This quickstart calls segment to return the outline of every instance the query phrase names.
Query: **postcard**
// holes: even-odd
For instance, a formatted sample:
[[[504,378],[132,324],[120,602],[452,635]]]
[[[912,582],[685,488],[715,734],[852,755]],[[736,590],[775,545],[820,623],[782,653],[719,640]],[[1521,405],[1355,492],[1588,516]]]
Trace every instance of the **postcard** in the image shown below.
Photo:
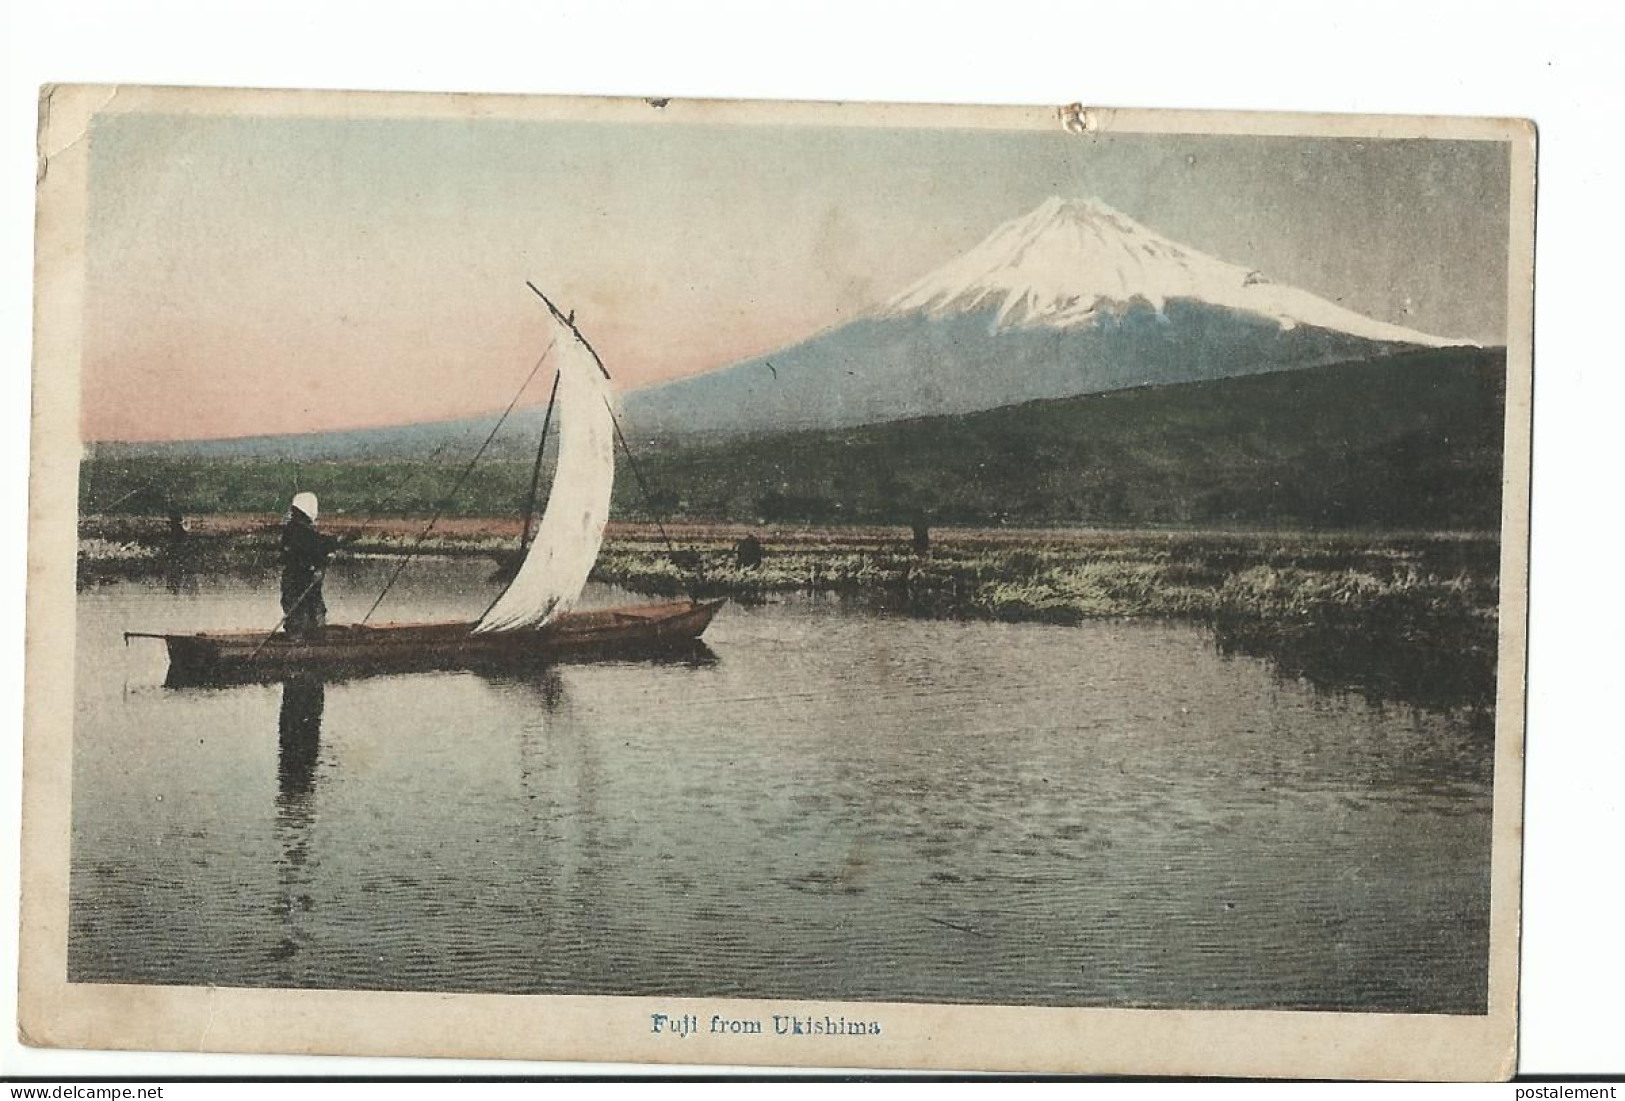
[[[1534,127],[1518,120],[1015,108],[55,86],[41,95],[25,754],[20,1031],[29,1044],[65,1047],[827,1067],[1342,1078],[1504,1079],[1515,1068],[1531,372]]]

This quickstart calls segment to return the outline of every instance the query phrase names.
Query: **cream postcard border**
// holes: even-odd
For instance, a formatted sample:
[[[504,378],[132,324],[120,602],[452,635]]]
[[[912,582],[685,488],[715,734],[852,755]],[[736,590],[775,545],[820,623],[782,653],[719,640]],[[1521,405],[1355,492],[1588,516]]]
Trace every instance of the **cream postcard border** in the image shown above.
[[[1535,130],[1526,120],[1127,110],[1085,107],[1011,107],[568,98],[440,94],[77,86],[46,86],[40,106],[25,692],[19,1034],[30,1045],[101,1049],[372,1055],[730,1065],[1338,1078],[1505,1079],[1516,1067],[1532,380]],[[1249,1011],[1139,1010],[635,997],[466,995],[85,984],[66,982],[72,748],[79,413],[86,218],[87,136],[93,116],[116,113],[223,114],[270,117],[517,119],[694,125],[1065,130],[1084,142],[1099,133],[1212,134],[1501,141],[1510,146],[1506,407],[1500,626],[1492,842],[1489,1009],[1485,1016]],[[670,1036],[650,1032],[655,1012],[761,1018],[774,1012],[856,1017],[883,1022],[880,1037]]]

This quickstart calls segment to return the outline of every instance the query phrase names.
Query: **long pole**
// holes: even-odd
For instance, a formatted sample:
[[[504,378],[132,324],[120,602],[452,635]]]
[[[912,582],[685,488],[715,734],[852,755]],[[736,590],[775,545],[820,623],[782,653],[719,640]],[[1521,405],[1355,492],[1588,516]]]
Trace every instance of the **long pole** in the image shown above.
[[[262,651],[265,646],[282,628],[295,611],[301,606],[317,585],[322,582],[325,572],[325,567],[318,570],[314,578],[276,625],[256,646],[249,656],[250,661]]]

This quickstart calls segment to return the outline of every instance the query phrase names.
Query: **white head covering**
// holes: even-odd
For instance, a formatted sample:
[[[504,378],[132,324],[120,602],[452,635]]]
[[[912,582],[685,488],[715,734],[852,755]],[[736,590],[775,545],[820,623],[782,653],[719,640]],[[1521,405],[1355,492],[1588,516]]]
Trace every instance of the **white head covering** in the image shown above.
[[[309,492],[299,492],[292,498],[291,507],[301,512],[313,522],[317,521],[318,513],[318,500],[316,494]]]

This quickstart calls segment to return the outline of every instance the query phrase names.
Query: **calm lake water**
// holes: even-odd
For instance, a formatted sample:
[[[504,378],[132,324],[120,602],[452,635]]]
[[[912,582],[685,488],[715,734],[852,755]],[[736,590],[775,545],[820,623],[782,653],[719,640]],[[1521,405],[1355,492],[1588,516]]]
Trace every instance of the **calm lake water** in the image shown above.
[[[162,643],[120,640],[122,630],[270,627],[278,617],[274,583],[203,577],[187,592],[135,581],[91,587],[80,594],[69,968],[72,981],[522,993],[652,994],[1099,1006],[1194,1006],[1482,1012],[1486,1004],[1492,739],[1460,717],[1323,692],[1276,676],[1263,660],[1222,656],[1201,627],[1099,621],[1072,628],[886,618],[815,598],[725,608],[707,634],[712,661],[567,665],[519,678],[450,673],[203,689],[165,689]],[[489,599],[488,562],[412,564],[380,619],[472,618]],[[391,563],[357,563],[327,583],[334,622],[362,615]]]

